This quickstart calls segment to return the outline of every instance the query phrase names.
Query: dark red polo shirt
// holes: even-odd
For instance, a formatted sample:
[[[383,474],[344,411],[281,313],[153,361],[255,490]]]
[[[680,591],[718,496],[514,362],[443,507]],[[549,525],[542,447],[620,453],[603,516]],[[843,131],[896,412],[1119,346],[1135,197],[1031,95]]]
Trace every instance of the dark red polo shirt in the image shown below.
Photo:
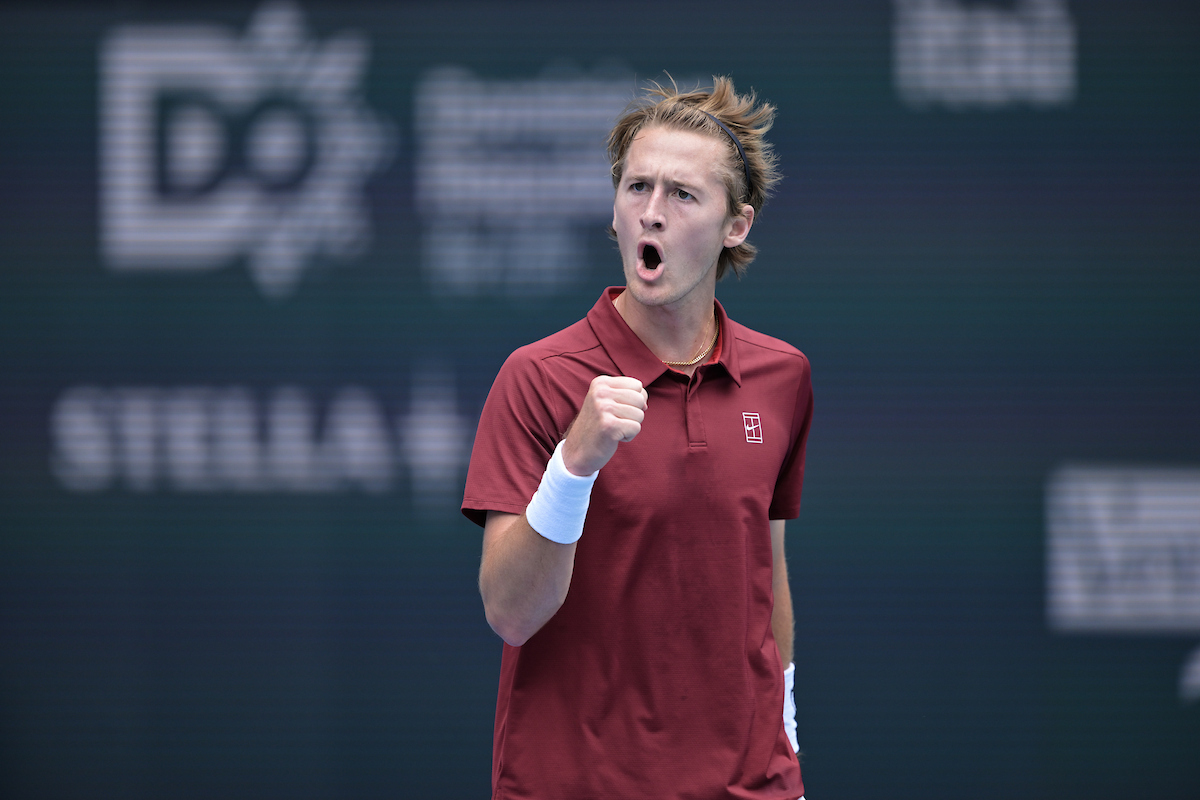
[[[520,648],[504,645],[494,738],[493,774],[494,798],[765,798],[794,800],[803,793],[799,767],[782,726],[783,676],[772,632],[772,555],[768,521],[798,516],[812,399],[809,364],[804,355],[789,345],[730,321],[718,302],[721,354],[690,377],[668,369],[635,335],[611,304],[622,288],[608,288],[583,321],[513,353],[503,366],[485,404],[472,452],[462,512],[481,525],[488,510],[521,514],[537,488],[546,465],[597,374],[622,375],[640,379],[650,396],[640,435],[621,446],[596,480],[567,599],[555,616]]]

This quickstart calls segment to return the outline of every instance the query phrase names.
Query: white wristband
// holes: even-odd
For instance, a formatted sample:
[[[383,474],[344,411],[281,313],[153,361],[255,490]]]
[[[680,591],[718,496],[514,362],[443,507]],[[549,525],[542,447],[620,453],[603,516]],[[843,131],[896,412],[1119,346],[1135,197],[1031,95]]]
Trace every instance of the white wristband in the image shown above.
[[[543,537],[560,544],[572,544],[581,537],[593,485],[598,475],[598,470],[587,476],[575,476],[566,468],[562,455],[563,442],[559,442],[546,468],[540,485],[526,509],[526,518],[531,527]]]
[[[799,752],[799,748],[797,736],[796,709],[794,699],[794,679],[795,667],[794,663],[790,663],[784,672],[785,686],[783,716],[784,728],[794,752]]]

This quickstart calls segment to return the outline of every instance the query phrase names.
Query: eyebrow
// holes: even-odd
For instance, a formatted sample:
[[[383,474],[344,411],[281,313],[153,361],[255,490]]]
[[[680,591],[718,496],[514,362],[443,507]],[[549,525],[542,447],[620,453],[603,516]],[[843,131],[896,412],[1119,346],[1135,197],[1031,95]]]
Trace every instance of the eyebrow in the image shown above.
[[[696,193],[694,190],[698,190],[703,182],[702,180],[686,180],[670,177],[666,177],[665,181],[675,187],[687,189],[689,192]],[[640,182],[647,183],[653,182],[656,180],[650,176],[641,173],[629,172],[625,172],[624,180],[630,183],[636,183]]]

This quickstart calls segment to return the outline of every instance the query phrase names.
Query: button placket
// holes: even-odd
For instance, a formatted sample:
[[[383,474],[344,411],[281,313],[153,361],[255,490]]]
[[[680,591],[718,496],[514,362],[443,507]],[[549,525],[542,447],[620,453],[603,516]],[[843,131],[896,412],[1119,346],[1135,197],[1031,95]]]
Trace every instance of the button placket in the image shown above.
[[[689,449],[707,449],[707,440],[704,422],[698,391],[702,381],[702,369],[697,369],[688,382],[683,386],[684,392],[685,415],[687,422]]]

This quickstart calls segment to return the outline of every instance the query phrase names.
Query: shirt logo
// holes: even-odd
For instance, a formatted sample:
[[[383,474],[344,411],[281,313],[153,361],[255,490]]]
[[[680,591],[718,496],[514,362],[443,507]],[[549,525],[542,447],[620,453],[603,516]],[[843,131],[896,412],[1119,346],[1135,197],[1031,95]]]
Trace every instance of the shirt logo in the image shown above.
[[[763,443],[763,438],[760,418],[759,413],[743,412],[743,419],[746,436],[746,441],[750,443]]]

